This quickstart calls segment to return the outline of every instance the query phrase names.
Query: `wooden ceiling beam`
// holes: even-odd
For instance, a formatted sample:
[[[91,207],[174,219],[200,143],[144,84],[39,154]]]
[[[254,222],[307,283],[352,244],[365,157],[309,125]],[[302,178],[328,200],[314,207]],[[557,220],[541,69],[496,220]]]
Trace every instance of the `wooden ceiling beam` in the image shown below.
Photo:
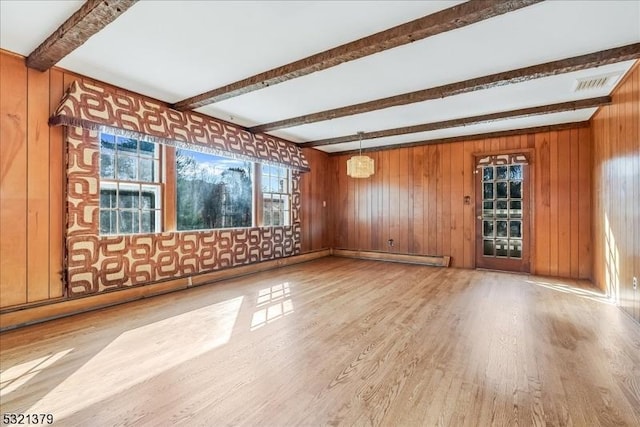
[[[100,31],[129,9],[138,0],[88,0],[68,19],[32,52],[28,56],[26,62],[28,67],[41,71],[45,71],[53,66],[63,58],[84,43],[92,36]]]
[[[469,25],[528,6],[538,3],[543,0],[472,0],[374,34],[342,45],[270,70],[180,101],[173,105],[174,110],[183,111],[201,107],[303,76],[386,50]]]
[[[483,123],[501,120],[509,118],[516,118],[570,111],[597,107],[611,103],[611,96],[600,97],[541,106],[507,111],[449,120],[371,132],[366,132],[362,133],[362,139],[371,139],[416,133]],[[345,143],[359,140],[360,134],[356,134],[302,143],[297,144],[302,148],[324,146]]]
[[[397,144],[390,144],[381,146],[364,148],[361,150],[350,150],[327,153],[331,156],[353,155],[361,152],[368,153],[387,150],[416,147],[425,145],[449,143],[479,140],[483,139],[498,138],[519,135],[524,135],[537,133],[589,127],[590,121],[583,121],[579,122],[574,122],[543,126],[485,133],[459,136],[455,137],[426,140]]]
[[[341,117],[365,113],[386,108],[453,96],[480,90],[562,74],[640,58],[640,42],[629,45],[610,49],[570,58],[522,68],[417,91],[310,114],[259,125],[249,128],[254,133],[266,132],[329,120]]]

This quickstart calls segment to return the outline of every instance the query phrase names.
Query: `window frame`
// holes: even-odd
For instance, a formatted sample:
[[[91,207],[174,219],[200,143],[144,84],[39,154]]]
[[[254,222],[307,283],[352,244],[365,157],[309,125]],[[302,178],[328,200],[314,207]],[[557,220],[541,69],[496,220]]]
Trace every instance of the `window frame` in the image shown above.
[[[166,168],[167,172],[166,181],[167,187],[172,194],[173,206],[171,207],[173,230],[179,232],[201,231],[220,230],[228,230],[248,228],[252,228],[256,226],[257,222],[256,213],[257,183],[256,166],[261,164],[252,160],[244,160],[250,164],[249,171],[251,175],[251,220],[249,225],[243,226],[224,227],[212,228],[178,229],[178,186],[177,157],[177,150],[194,151],[192,152],[208,155],[209,153],[199,151],[195,149],[176,147],[167,147],[171,149],[171,155],[166,157],[171,159],[171,168]],[[221,154],[209,154],[212,156],[227,159],[234,161],[240,161],[228,155]]]
[[[135,138],[125,137],[113,133],[100,131],[98,137],[98,152],[99,156],[98,173],[98,235],[103,236],[138,235],[161,233],[164,228],[164,190],[163,181],[164,163],[162,145],[157,143]],[[118,138],[133,140],[137,143],[135,152],[124,152],[124,157],[134,158],[136,162],[136,179],[124,179],[118,178],[118,163],[119,159]],[[152,165],[157,165],[157,172],[152,168],[152,181],[140,181],[140,160],[150,158],[141,154],[140,143],[153,144],[154,148],[151,158]],[[114,146],[113,152],[109,154],[113,160],[113,177],[103,177],[103,135],[113,136]],[[125,208],[119,206],[121,188],[138,187],[138,200],[137,207]],[[137,231],[129,232],[122,232],[120,226],[120,212],[136,212],[138,216]],[[141,204],[144,187],[153,187],[156,198],[155,208],[151,209],[143,209]],[[102,232],[102,212],[115,212],[115,232],[111,233]],[[115,207],[102,207],[102,193],[103,189],[115,191]],[[152,217],[153,231],[142,231],[142,214],[147,211],[156,213]]]
[[[263,163],[259,163],[258,173],[255,175],[260,177],[260,184],[257,196],[259,200],[260,204],[259,210],[260,214],[260,227],[269,227],[290,226],[292,221],[293,177],[292,170],[283,166],[276,166]],[[280,197],[286,197],[287,202],[283,213],[284,222],[280,224],[273,224],[271,220],[267,225],[265,219],[265,196],[270,194],[271,195],[277,195]],[[270,191],[264,191],[262,183],[265,177],[271,178],[275,177],[269,172],[268,174],[264,174],[264,168],[271,168],[273,167],[279,170],[284,170],[286,174],[287,191],[282,192]],[[270,218],[273,218],[273,210],[272,208]],[[278,173],[276,178],[278,179],[282,176]]]

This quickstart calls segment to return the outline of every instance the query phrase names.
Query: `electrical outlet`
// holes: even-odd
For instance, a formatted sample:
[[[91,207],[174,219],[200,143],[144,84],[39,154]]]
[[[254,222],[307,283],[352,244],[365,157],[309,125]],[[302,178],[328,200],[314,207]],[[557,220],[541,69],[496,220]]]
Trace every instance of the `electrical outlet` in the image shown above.
[[[639,278],[635,277],[633,279],[632,285],[634,290],[637,290],[638,286],[638,279]]]
[[[388,246],[393,247],[394,245],[394,239],[388,239]]]

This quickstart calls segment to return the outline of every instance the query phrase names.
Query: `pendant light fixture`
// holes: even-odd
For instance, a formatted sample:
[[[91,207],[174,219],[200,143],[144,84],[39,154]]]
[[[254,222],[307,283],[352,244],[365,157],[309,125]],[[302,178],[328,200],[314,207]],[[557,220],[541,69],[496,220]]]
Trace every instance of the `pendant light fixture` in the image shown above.
[[[347,162],[347,175],[353,178],[367,178],[374,174],[375,169],[374,164],[374,160],[367,156],[362,156],[362,139],[365,132],[358,132],[359,140],[359,155],[351,157]]]

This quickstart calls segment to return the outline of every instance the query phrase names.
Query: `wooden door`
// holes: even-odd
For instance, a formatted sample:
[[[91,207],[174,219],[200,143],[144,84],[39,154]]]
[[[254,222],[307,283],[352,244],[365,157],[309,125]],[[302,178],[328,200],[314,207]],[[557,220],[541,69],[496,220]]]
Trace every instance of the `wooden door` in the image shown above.
[[[481,268],[521,272],[530,272],[530,211],[530,174],[527,156],[523,152],[514,154],[492,155],[478,158],[476,164],[476,266]]]

